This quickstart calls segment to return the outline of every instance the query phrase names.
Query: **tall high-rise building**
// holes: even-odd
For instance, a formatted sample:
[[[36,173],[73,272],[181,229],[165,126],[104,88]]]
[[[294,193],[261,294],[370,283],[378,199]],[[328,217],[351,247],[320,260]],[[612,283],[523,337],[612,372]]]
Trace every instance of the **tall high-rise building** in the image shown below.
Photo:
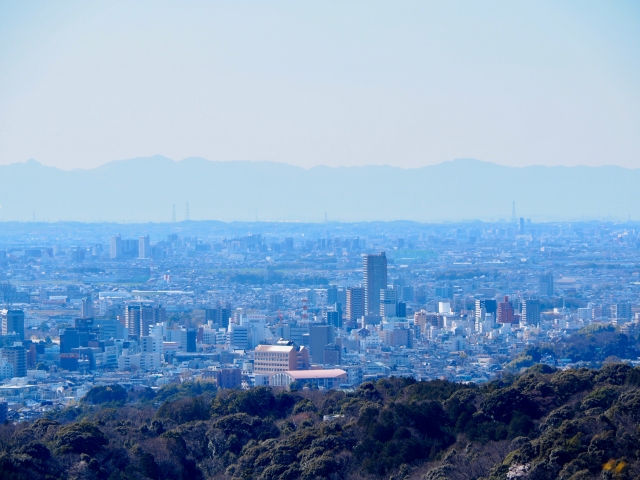
[[[129,335],[139,337],[141,333],[140,332],[141,320],[141,305],[125,305],[125,327],[127,330]]]
[[[93,341],[97,339],[97,335],[93,332],[93,319],[89,318],[90,319],[76,319],[74,328],[66,328],[61,332],[60,339],[60,350],[61,354],[72,353],[76,349],[85,346],[87,346],[89,341]]]
[[[293,342],[295,345],[300,346],[304,345],[304,334],[308,335],[309,331],[309,325],[296,325],[284,324],[280,329],[278,334],[282,339]]]
[[[342,326],[342,312],[339,310],[330,310],[326,312],[327,318],[327,322],[329,325],[333,325],[334,327],[341,328]]]
[[[284,247],[285,251],[289,252],[293,251],[294,247],[294,243],[293,238],[289,237],[288,237],[284,239]]]
[[[227,335],[227,342],[230,348],[234,350],[244,350],[250,348],[250,331],[251,327],[247,325],[239,325],[235,323],[230,323],[228,328]]]
[[[229,324],[230,319],[232,316],[232,309],[228,306],[226,307],[220,307],[219,310],[220,327],[223,328],[227,328]]]
[[[151,257],[150,237],[147,235],[139,237],[139,245],[138,250],[140,259],[147,259]]]
[[[379,315],[380,311],[380,291],[387,288],[387,261],[385,251],[378,254],[368,254],[363,256],[364,261],[363,270],[363,280],[365,292],[365,314]]]
[[[439,318],[438,314],[434,313],[430,313],[424,310],[414,313],[414,325],[418,326],[422,334],[426,333],[431,326],[439,326]]]
[[[339,365],[341,362],[341,349],[339,345],[333,344],[327,344],[323,350],[323,359],[322,363],[326,365]]]
[[[142,336],[140,339],[140,352],[146,354],[156,354],[162,356],[164,352],[163,346],[163,342],[162,337],[154,336]],[[160,363],[160,359],[158,359],[157,363]]]
[[[327,305],[333,305],[338,302],[338,288],[335,286],[331,286],[327,288]]]
[[[117,236],[111,237],[110,246],[110,260],[117,260],[121,258],[123,254],[122,249],[122,239],[119,233]]]
[[[167,234],[166,238],[166,242],[173,246],[174,246],[178,243],[179,239],[179,237],[177,234],[173,233],[171,234]]]
[[[335,342],[335,334],[333,325],[311,325],[309,328],[309,346],[311,359],[316,363],[324,363],[324,350],[327,345]]]
[[[629,322],[633,318],[632,305],[630,302],[621,302],[611,306],[611,316],[613,321],[617,324],[621,324]]]
[[[505,296],[503,302],[498,303],[497,310],[497,322],[503,324],[509,323],[510,324],[514,322],[514,310],[512,305],[509,300],[509,296]]]
[[[271,293],[268,297],[268,303],[267,308],[272,311],[280,309],[283,305],[284,300],[282,294],[278,293]]]
[[[444,286],[436,286],[435,289],[435,295],[438,297],[445,299],[452,299],[454,295],[454,291],[452,286],[450,285],[446,285]]]
[[[397,299],[396,290],[392,288],[385,288],[380,290],[380,309],[379,314],[383,317],[392,317],[396,316],[396,309]]]
[[[364,300],[365,296],[365,289],[362,287],[348,287],[346,291],[346,316],[348,320],[356,320],[365,315],[365,304]]]
[[[197,340],[196,336],[197,334],[196,329],[192,328],[188,328],[190,329],[187,329],[187,346],[186,351],[191,353],[192,352],[196,352],[196,340]]]
[[[232,311],[230,307],[219,307],[215,308],[211,308],[205,309],[205,320],[212,323],[214,328],[228,328],[229,324],[229,320],[232,316]]]
[[[577,309],[577,313],[578,319],[585,322],[589,322],[593,320],[593,316],[594,308],[590,307],[586,307],[584,308],[579,308]]]
[[[422,304],[426,303],[427,299],[427,291],[425,287],[424,286],[420,286],[415,288],[414,293],[414,299],[416,303]]]
[[[13,375],[16,377],[25,377],[27,374],[27,352],[23,346],[19,345],[20,346],[4,347],[2,350],[2,355],[13,367]]]
[[[309,305],[315,305],[317,302],[317,294],[315,290],[313,288],[308,291],[307,296],[308,301]]]
[[[483,320],[487,314],[494,314],[494,318],[497,313],[497,301],[494,299],[478,299],[475,303],[475,318]]]
[[[139,257],[139,241],[134,239],[121,239],[122,253],[122,257],[133,258]]]
[[[396,308],[396,317],[402,318],[406,318],[407,314],[407,310],[406,303],[402,301],[401,301],[397,303]]]
[[[414,300],[414,287],[412,286],[403,286],[402,289],[402,300],[406,302],[413,302]]]
[[[8,335],[13,333],[18,334],[21,340],[24,340],[24,312],[21,310],[8,310],[2,318],[2,335]]]
[[[539,294],[545,297],[549,297],[553,296],[554,292],[554,283],[553,276],[551,272],[547,272],[539,277]]]
[[[160,323],[164,322],[166,319],[166,310],[162,307],[157,307],[145,305],[140,307],[140,320],[139,332],[140,336],[149,336],[150,326]]]
[[[535,299],[524,299],[522,302],[522,313],[521,318],[523,323],[527,325],[538,325],[540,321],[540,302]]]
[[[90,296],[89,296],[82,299],[81,308],[81,317],[84,318],[90,318],[94,316],[93,307],[93,302]]]
[[[338,288],[337,295],[336,303],[341,305],[342,309],[346,310],[347,301],[346,298],[346,289],[344,288]]]

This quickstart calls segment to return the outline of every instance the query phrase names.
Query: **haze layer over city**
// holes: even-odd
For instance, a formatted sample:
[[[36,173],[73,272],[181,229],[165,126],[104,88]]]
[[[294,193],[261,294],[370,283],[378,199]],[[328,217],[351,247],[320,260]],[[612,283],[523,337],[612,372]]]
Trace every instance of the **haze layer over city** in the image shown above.
[[[369,479],[472,480],[640,478],[640,28],[640,9],[636,3],[306,2],[139,2],[27,2],[0,5],[0,458],[0,479]]]

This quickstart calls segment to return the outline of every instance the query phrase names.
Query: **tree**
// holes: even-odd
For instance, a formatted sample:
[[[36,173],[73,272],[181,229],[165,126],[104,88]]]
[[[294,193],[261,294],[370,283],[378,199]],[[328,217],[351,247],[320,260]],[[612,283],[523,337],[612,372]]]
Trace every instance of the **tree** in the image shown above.
[[[109,443],[108,439],[98,427],[97,425],[89,422],[80,422],[66,425],[60,428],[55,437],[57,453],[76,453],[78,454],[85,453],[92,456],[101,451]]]
[[[92,387],[82,400],[83,402],[90,403],[95,405],[109,403],[113,402],[121,405],[124,404],[127,398],[127,392],[120,384],[114,384],[112,385]]]
[[[183,398],[173,401],[165,401],[160,407],[157,412],[156,417],[160,419],[170,419],[180,424],[200,420],[207,420],[210,416],[209,407],[204,398],[200,396],[193,398]]]

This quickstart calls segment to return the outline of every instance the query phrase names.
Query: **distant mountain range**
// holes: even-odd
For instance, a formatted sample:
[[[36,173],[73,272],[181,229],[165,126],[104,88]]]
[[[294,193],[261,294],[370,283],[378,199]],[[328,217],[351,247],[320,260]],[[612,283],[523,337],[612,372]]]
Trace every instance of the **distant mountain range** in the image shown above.
[[[336,168],[321,166],[306,169],[285,164],[259,161],[210,161],[200,158],[190,158],[177,162],[161,156],[111,162],[95,169],[67,171],[45,166],[33,160],[0,167],[0,220],[32,221],[56,221],[171,222],[174,204],[178,222],[185,218],[187,201],[191,220],[256,221],[296,221],[315,222],[330,221],[365,221],[410,220],[423,222],[510,219],[513,200],[517,215],[537,221],[572,220],[637,220],[640,215],[640,169],[627,169],[613,166],[593,167],[536,167],[515,168],[469,159],[459,159],[421,168],[405,169],[387,166],[341,167]]]

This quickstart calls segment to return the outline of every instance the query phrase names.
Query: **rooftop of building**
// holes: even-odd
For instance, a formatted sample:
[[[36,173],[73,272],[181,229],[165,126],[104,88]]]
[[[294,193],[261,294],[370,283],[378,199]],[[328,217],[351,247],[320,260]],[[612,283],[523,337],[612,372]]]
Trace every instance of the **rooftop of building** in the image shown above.
[[[255,349],[256,352],[280,353],[288,353],[297,350],[295,346],[270,345],[258,345]]]
[[[347,372],[341,369],[328,369],[324,370],[309,370],[291,371],[283,372],[297,380],[323,379],[324,378],[337,378],[344,375],[347,375]]]

